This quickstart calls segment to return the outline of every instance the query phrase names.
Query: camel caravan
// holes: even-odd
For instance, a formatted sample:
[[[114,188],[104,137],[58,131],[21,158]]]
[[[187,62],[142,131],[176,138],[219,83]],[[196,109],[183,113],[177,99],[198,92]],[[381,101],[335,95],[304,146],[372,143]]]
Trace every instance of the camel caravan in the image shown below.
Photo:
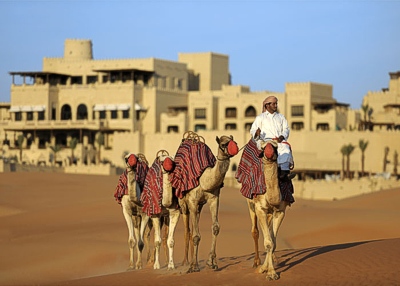
[[[217,239],[220,229],[218,214],[220,194],[226,173],[229,169],[230,159],[241,151],[232,136],[216,136],[217,150],[216,156],[205,142],[203,137],[191,131],[184,134],[174,158],[165,150],[159,150],[151,167],[143,154],[129,154],[125,157],[126,169],[121,175],[114,193],[114,198],[120,204],[128,227],[129,269],[142,269],[142,252],[147,244],[147,263],[152,263],[154,269],[160,269],[160,250],[163,245],[168,270],[175,269],[173,254],[175,244],[173,235],[181,215],[183,219],[184,231],[184,255],[182,265],[188,267],[186,273],[199,272],[198,250],[201,238],[199,226],[200,215],[204,205],[209,204],[212,221],[212,238],[211,249],[206,264],[211,269],[218,269],[216,249]],[[276,262],[275,253],[277,233],[285,215],[285,209],[294,202],[293,193],[293,186],[290,180],[279,179],[279,170],[277,162],[277,144],[273,139],[262,145],[262,152],[258,148],[253,138],[243,148],[243,153],[235,177],[241,185],[240,193],[246,198],[250,214],[255,250],[254,267],[260,266],[260,273],[266,272],[269,280],[280,279],[274,268]],[[258,249],[259,225],[263,234],[266,257],[262,266]],[[150,233],[154,228],[154,249],[150,250]]]

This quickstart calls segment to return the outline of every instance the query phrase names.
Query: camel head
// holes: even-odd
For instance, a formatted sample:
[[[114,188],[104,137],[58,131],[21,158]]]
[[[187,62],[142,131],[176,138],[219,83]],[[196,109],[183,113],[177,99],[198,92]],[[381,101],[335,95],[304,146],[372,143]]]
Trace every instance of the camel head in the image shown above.
[[[137,154],[129,153],[124,157],[125,161],[126,167],[131,170],[135,170],[138,164],[138,162],[142,162],[148,165],[147,159],[146,158],[144,154],[139,153]]]
[[[125,161],[126,167],[130,169],[134,169],[137,166],[138,160],[137,156],[135,154],[129,153],[131,154],[128,154],[124,157]]]
[[[233,136],[226,136],[224,135],[220,137],[216,136],[216,140],[219,146],[220,153],[222,150],[223,155],[227,156],[229,158],[234,156],[238,153],[239,149],[237,143],[233,140]]]
[[[166,150],[161,150],[157,152],[156,158],[157,158],[160,160],[163,171],[170,173],[174,170],[175,166],[175,163],[173,159]]]

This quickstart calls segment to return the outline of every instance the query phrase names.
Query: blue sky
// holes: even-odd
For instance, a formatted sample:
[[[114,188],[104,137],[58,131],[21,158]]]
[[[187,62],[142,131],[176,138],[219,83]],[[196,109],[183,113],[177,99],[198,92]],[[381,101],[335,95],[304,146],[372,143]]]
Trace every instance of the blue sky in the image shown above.
[[[333,97],[340,102],[350,104],[352,108],[360,108],[363,96],[369,91],[377,91],[389,86],[389,72],[400,71],[400,1],[302,1],[298,0],[254,1],[250,0],[242,1],[177,1],[162,0],[154,1],[73,1],[40,1],[0,0],[0,102],[10,102],[10,86],[13,78],[7,72],[14,71],[41,71],[43,57],[63,57],[65,38],[90,39],[93,43],[93,54],[95,59],[145,58],[150,57],[172,60],[177,60],[178,52],[214,52],[229,55],[232,83],[250,86],[252,91],[268,90],[278,92],[284,92],[286,82],[315,82],[333,85]]]

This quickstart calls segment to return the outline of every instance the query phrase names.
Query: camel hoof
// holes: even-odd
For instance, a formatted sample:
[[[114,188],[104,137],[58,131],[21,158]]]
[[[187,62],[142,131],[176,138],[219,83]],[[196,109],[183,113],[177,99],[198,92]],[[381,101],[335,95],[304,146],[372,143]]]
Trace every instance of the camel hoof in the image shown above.
[[[191,273],[200,272],[200,269],[197,267],[189,267],[189,268],[186,273],[189,273],[187,274]]]
[[[155,263],[153,267],[153,269],[160,269],[160,264],[159,263]]]
[[[268,275],[267,274],[266,279],[270,281],[274,280],[278,280],[280,278],[278,274],[276,273],[272,274]]]
[[[168,266],[168,270],[174,270],[175,268],[174,263],[169,263]]]

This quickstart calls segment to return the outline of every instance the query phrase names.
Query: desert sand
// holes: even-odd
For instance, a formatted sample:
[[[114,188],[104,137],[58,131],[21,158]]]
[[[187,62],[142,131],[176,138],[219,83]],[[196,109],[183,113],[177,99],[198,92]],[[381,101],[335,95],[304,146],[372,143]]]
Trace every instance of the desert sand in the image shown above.
[[[168,271],[163,253],[161,257],[162,269],[154,270],[151,264],[146,264],[146,255],[143,253],[144,269],[127,271],[129,254],[127,229],[120,205],[114,200],[113,194],[119,176],[73,175],[53,173],[0,173],[0,285],[287,285],[400,285],[400,189],[385,190],[338,201],[308,201],[298,199],[288,210],[278,236],[276,256],[278,260],[277,271],[281,278],[276,281],[267,281],[264,274],[259,274],[257,269],[252,268],[254,253],[253,240],[250,232],[251,228],[246,202],[237,189],[224,187],[221,194],[219,220],[221,227],[217,245],[218,270],[209,270],[206,265],[211,239],[211,221],[207,204],[203,210],[200,222],[201,238],[199,254],[201,272],[186,274],[187,266],[182,266],[183,252],[183,227],[181,218],[175,234],[175,271]],[[264,256],[261,236],[259,243],[262,260]]]

